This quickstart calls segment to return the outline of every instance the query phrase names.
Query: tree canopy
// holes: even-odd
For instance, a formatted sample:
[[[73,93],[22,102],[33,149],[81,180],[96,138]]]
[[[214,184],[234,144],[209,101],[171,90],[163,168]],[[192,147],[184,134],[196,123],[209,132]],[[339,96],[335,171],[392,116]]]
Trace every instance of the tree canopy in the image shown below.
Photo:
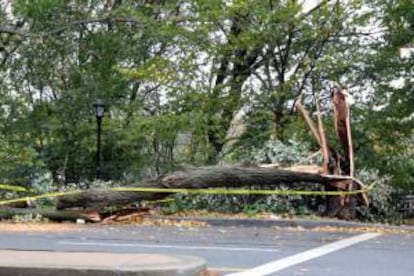
[[[129,181],[162,174],[184,164],[199,165],[253,159],[254,152],[271,140],[286,142],[293,139],[307,143],[309,135],[303,121],[295,112],[295,103],[301,99],[310,111],[315,111],[314,99],[320,100],[325,121],[329,121],[331,109],[326,100],[333,85],[339,85],[347,90],[352,101],[351,112],[358,167],[377,168],[383,173],[393,176],[395,185],[414,189],[413,127],[414,117],[413,69],[414,55],[407,54],[414,46],[414,4],[409,0],[296,1],[210,0],[143,1],[121,0],[18,0],[0,2],[0,144],[1,180],[24,184],[41,171],[65,172],[67,182],[80,182],[95,178],[96,124],[92,104],[101,98],[105,104],[102,138],[102,178]],[[334,129],[328,129],[328,137],[333,137]]]

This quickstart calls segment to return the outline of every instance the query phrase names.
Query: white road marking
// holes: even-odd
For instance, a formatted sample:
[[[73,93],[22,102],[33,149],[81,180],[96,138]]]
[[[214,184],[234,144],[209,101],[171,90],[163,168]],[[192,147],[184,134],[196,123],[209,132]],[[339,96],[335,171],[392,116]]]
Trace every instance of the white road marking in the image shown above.
[[[238,273],[228,274],[226,276],[256,276],[260,275],[262,276],[269,275],[294,265],[308,261],[339,250],[364,241],[380,236],[380,234],[376,233],[367,233],[355,236],[324,245],[310,250],[297,254],[268,263],[262,265],[246,271]]]
[[[229,247],[207,246],[196,246],[174,245],[158,245],[150,244],[128,243],[118,243],[96,242],[86,242],[64,241],[58,241],[58,244],[68,245],[87,246],[113,247],[126,247],[149,248],[158,248],[171,249],[194,250],[207,250],[230,251],[248,251],[253,252],[251,251],[258,252],[281,252],[277,249],[268,248],[252,247]]]

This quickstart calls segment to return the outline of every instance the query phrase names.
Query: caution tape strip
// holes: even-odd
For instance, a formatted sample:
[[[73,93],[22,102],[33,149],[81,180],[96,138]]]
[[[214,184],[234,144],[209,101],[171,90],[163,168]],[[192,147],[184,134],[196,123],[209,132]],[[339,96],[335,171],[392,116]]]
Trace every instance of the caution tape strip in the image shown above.
[[[19,192],[27,192],[28,190],[27,188],[19,186],[12,185],[6,184],[0,184],[0,190],[5,190]]]
[[[111,191],[122,192],[140,192],[163,193],[171,193],[194,194],[207,194],[211,195],[213,194],[230,195],[228,194],[237,195],[327,195],[331,196],[338,195],[354,195],[364,193],[369,189],[365,189],[350,191],[315,191],[293,190],[262,190],[240,189],[224,189],[220,188],[198,189],[167,188],[150,188],[119,187],[107,189]]]
[[[54,192],[42,194],[41,195],[29,196],[13,199],[6,200],[0,201],[0,205],[5,205],[9,204],[14,203],[29,201],[34,201],[39,199],[48,198],[52,198],[59,197],[63,196],[68,195],[78,194],[84,192],[81,190],[74,190],[76,191],[60,192]]]
[[[361,193],[365,193],[372,189],[376,183],[375,182],[363,189],[351,191],[315,191],[293,190],[262,190],[240,189],[225,189],[221,188],[205,189],[196,189],[174,188],[157,188],[135,187],[117,187],[106,189],[104,191],[123,192],[138,192],[161,193],[171,193],[194,194],[207,194],[211,195],[215,194],[224,195],[291,195],[314,196],[325,196],[356,195]],[[75,191],[45,193],[40,195],[30,196],[7,200],[0,201],[0,205],[4,205],[14,203],[28,201],[33,201],[45,198],[54,198],[69,195],[81,194],[85,190],[73,190]]]

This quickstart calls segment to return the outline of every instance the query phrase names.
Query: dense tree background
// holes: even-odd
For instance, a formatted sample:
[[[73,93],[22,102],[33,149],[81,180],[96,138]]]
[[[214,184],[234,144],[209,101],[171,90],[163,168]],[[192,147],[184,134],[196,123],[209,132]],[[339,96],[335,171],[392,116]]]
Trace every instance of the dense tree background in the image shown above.
[[[310,137],[305,125],[292,107],[301,97],[309,110],[314,111],[313,98],[320,97],[326,125],[330,126],[329,88],[336,84],[346,88],[353,100],[352,119],[358,168],[377,168],[380,173],[392,176],[392,185],[414,189],[413,127],[414,115],[413,55],[402,58],[400,49],[412,47],[414,42],[414,3],[409,0],[324,1],[182,0],[172,1],[92,0],[2,0],[0,14],[0,175],[3,182],[24,184],[45,171],[55,174],[64,171],[67,182],[79,183],[95,178],[96,123],[92,106],[99,97],[107,104],[103,124],[102,178],[127,182],[164,173],[182,165],[196,165],[235,162],[254,159],[254,153],[273,139],[288,144],[292,139],[308,144]],[[329,138],[334,142],[334,130],[328,129]],[[309,145],[317,151],[317,145]]]

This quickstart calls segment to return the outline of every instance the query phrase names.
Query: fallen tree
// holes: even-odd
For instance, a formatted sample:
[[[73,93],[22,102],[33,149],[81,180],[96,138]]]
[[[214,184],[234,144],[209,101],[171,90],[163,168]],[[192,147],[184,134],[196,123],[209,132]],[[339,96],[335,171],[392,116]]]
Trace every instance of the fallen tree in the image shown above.
[[[317,123],[313,121],[305,108],[299,101],[296,106],[308,125],[320,148],[323,158],[322,166],[297,165],[289,168],[280,169],[274,164],[247,164],[235,166],[216,166],[192,168],[186,168],[158,178],[126,187],[135,188],[146,188],[165,189],[165,192],[153,191],[121,191],[89,189],[78,193],[72,193],[55,198],[56,210],[52,211],[41,211],[32,209],[28,212],[59,220],[64,219],[84,218],[90,221],[104,221],[108,218],[102,217],[105,207],[123,207],[143,201],[157,200],[170,196],[168,189],[193,189],[259,187],[268,189],[282,184],[294,186],[294,185],[319,184],[323,186],[326,191],[347,191],[364,188],[364,184],[354,178],[353,154],[349,110],[345,97],[340,89],[334,87],[332,95],[334,110],[334,122],[335,130],[343,148],[343,154],[330,146],[327,141],[319,109],[319,102],[315,102],[318,112]],[[326,214],[330,216],[337,216],[341,218],[353,218],[355,214],[355,199],[359,197],[361,204],[368,205],[368,200],[365,194],[361,192],[360,197],[340,195],[328,196],[326,200]],[[0,211],[0,217],[6,217],[12,214],[20,214],[21,212],[12,208]],[[74,208],[79,210],[65,210]]]
[[[296,171],[274,168],[266,168],[255,166],[214,166],[210,167],[193,168],[175,172],[157,179],[129,186],[130,187],[173,188],[185,188],[189,189],[196,188],[235,187],[245,187],[249,186],[274,187],[281,184],[310,183],[336,187],[342,190],[346,190],[351,180],[347,178],[334,178],[320,174],[300,172]],[[57,199],[56,206],[59,209],[75,208],[76,207],[97,209],[108,206],[119,205],[125,205],[138,202],[145,200],[154,200],[163,198],[169,196],[169,193],[145,192],[119,192],[100,190],[88,190],[81,193],[64,196]]]

